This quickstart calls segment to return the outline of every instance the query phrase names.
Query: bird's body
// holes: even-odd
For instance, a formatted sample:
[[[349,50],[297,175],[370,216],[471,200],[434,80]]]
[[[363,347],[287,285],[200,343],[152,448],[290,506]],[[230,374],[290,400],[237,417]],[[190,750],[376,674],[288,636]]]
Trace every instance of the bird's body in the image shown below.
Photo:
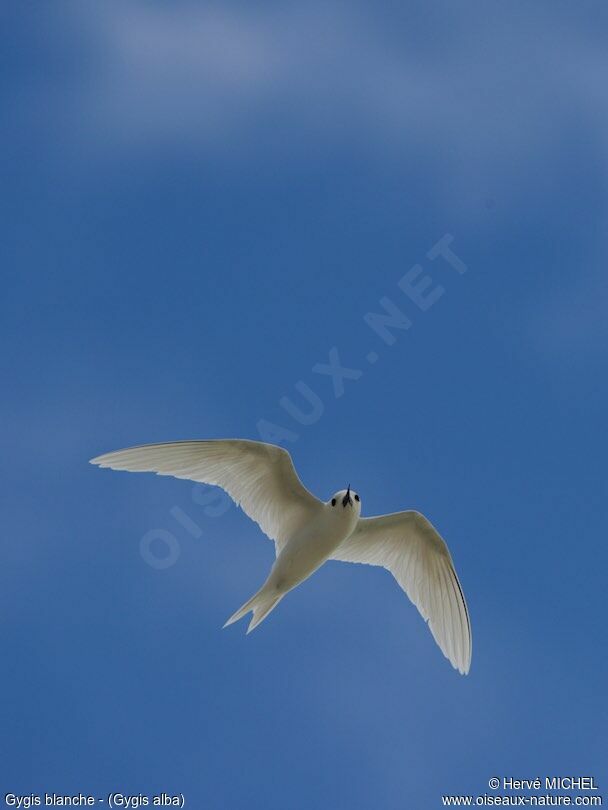
[[[388,569],[417,606],[443,652],[461,673],[468,673],[471,657],[471,629],[465,599],[446,545],[429,521],[417,512],[407,511],[371,518],[360,518],[361,502],[359,495],[350,489],[340,490],[327,503],[315,498],[300,482],[287,451],[273,445],[245,440],[215,440],[148,445],[112,452],[91,460],[100,466],[133,471],[150,471],[222,486],[275,543],[276,559],[264,584],[225,624],[230,625],[252,611],[249,633],[266,617],[287,593],[310,576],[328,559],[379,565]]]
[[[332,501],[340,504],[347,491],[340,491],[326,504],[322,504],[311,519],[300,526],[288,540],[279,553],[262,588],[227,621],[225,627],[241,618],[249,611],[255,613],[247,632],[252,630],[259,624],[287,593],[313,574],[331,555],[347,537],[351,535],[358,521],[360,510],[358,506],[360,502],[350,498],[345,506],[336,507],[331,505]]]
[[[331,506],[331,501],[321,507],[316,516],[294,533],[280,552],[273,566],[269,577],[277,586],[291,589],[306,579],[324,563],[338,546],[353,532],[359,518],[360,508],[348,506],[337,508]],[[344,497],[345,492],[337,493],[336,500],[340,494]]]

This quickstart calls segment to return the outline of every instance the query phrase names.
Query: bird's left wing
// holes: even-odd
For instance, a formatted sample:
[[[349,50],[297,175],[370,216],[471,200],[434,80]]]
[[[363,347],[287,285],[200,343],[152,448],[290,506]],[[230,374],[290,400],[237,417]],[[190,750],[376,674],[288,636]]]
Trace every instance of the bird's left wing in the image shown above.
[[[433,636],[443,653],[463,675],[469,672],[472,652],[472,637],[468,611],[462,589],[446,544],[432,525],[423,515],[414,511],[405,511],[383,516],[360,519],[355,530],[333,553],[332,559],[381,566],[389,570],[428,623]]]
[[[256,441],[230,439],[226,440],[192,441],[144,445],[108,453],[92,459],[91,463],[118,470],[155,472],[160,475],[168,475],[222,487],[276,544],[277,554],[292,534],[322,507],[322,503],[303,486],[295,470],[289,453],[281,447]]]

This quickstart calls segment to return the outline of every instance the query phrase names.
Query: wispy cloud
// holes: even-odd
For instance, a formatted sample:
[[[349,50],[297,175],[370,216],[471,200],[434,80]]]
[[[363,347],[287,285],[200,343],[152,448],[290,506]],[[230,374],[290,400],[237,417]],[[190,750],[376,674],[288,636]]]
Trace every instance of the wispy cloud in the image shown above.
[[[120,149],[143,151],[161,145],[197,151],[242,150],[249,156],[253,150],[365,149],[376,158],[397,154],[415,161],[432,151],[434,164],[453,175],[482,178],[524,169],[528,160],[546,158],[553,148],[556,127],[592,127],[608,136],[608,124],[599,77],[606,74],[608,57],[600,42],[594,50],[586,32],[561,17],[555,7],[497,6],[484,16],[477,5],[455,7],[440,3],[433,19],[411,7],[398,18],[339,3],[243,8],[182,3],[161,7],[138,2],[93,4],[71,3],[60,49],[80,52],[83,62],[72,74],[46,79],[54,87],[41,87],[38,97],[28,92],[27,99],[60,116],[62,136],[71,135],[86,153]],[[525,14],[528,26],[511,25],[516,14]]]

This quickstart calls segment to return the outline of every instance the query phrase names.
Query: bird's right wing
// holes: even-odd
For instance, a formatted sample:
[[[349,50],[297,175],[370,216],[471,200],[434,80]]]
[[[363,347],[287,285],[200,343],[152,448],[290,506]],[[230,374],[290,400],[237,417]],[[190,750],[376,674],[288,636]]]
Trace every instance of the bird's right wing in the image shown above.
[[[312,518],[323,505],[302,484],[295,470],[289,453],[281,447],[256,441],[229,440],[190,441],[144,445],[108,453],[92,459],[91,463],[118,470],[155,472],[160,475],[168,475],[222,487],[241,508],[259,525],[263,532],[275,541],[277,553],[298,528]]]
[[[360,519],[355,530],[333,553],[332,559],[381,566],[389,570],[428,623],[433,636],[443,653],[463,675],[469,672],[472,652],[472,637],[468,611],[462,589],[446,544],[430,522],[419,513],[412,510],[382,516]]]

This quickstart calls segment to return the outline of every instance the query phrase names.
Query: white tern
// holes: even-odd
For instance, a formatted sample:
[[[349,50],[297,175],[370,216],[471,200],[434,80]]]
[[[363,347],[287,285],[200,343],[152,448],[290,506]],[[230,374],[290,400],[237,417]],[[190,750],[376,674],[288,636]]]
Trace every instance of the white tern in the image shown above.
[[[468,673],[471,661],[472,643],[470,620],[463,592],[446,544],[428,520],[418,512],[409,510],[370,518],[361,518],[361,497],[349,487],[335,493],[328,501],[322,502],[310,493],[300,481],[288,452],[281,447],[256,441],[230,440],[188,441],[138,446],[101,455],[90,461],[100,467],[131,471],[149,471],[218,486],[224,489],[232,498],[275,544],[276,559],[264,584],[225,624],[230,625],[249,613],[253,613],[247,632],[253,630],[277,605],[288,592],[306,579],[328,559],[382,566],[390,571],[424,618],[441,650],[459,672]]]

